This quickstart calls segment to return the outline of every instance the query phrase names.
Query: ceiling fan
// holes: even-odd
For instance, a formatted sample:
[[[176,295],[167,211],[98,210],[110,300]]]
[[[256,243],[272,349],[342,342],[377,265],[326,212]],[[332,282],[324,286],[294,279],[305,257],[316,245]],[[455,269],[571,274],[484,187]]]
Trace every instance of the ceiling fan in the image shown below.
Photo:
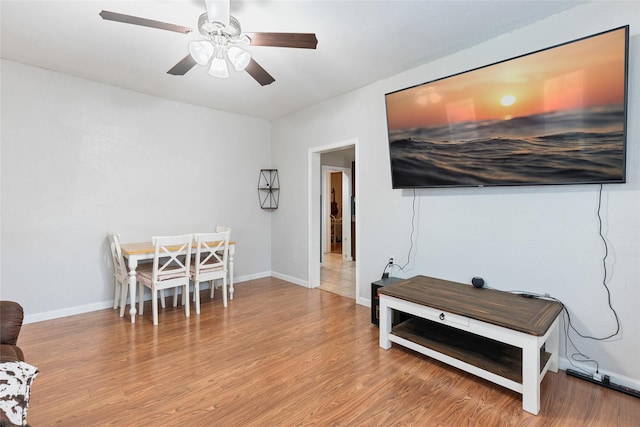
[[[239,46],[245,45],[316,49],[317,43],[316,35],[312,33],[287,33],[261,32],[243,33],[239,21],[234,17],[230,15],[230,0],[205,0],[206,12],[199,17],[198,24],[199,33],[204,36],[204,40],[190,41],[189,46],[189,53],[166,73],[174,75],[184,75],[197,64],[209,66],[209,74],[215,77],[224,78],[228,77],[227,59],[236,71],[244,70],[262,86],[269,85],[276,80],[251,57],[250,53]],[[99,14],[103,19],[113,21],[188,34],[192,32],[191,28],[164,22],[103,10]]]

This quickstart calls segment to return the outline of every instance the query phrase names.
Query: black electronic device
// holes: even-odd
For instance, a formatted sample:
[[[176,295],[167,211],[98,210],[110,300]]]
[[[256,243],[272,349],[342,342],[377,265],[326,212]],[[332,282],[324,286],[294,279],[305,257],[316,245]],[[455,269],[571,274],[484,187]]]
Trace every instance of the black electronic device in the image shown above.
[[[484,286],[485,282],[483,278],[479,277],[473,277],[472,280],[472,285],[476,288],[481,288]]]
[[[397,91],[385,94],[392,187],[398,189],[441,187],[473,187],[519,185],[624,183],[626,178],[627,101],[629,48],[629,29],[627,25]]]
[[[379,302],[378,289],[382,287],[403,281],[404,279],[393,277],[387,277],[371,283],[371,321],[374,325],[379,326]],[[394,309],[392,324],[395,325],[414,316],[412,316],[403,312],[395,311]]]

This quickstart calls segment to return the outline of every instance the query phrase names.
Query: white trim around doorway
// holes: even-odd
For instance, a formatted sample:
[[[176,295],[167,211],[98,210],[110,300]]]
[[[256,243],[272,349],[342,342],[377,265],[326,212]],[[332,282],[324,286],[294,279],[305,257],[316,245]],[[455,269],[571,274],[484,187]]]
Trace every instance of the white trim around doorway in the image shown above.
[[[359,160],[359,140],[356,138],[322,146],[309,148],[308,153],[308,238],[309,245],[308,250],[308,287],[313,288],[320,286],[321,248],[322,248],[320,231],[323,209],[321,202],[322,178],[321,154],[327,152],[339,150],[351,147],[355,149],[356,176],[350,178],[355,180],[355,195],[359,194],[358,188],[359,184],[359,172],[360,168],[357,167]],[[360,294],[359,275],[359,263],[356,263],[355,273],[356,275],[356,303],[362,304]],[[355,216],[355,225],[356,235],[358,236],[359,224],[358,215]],[[356,236],[355,245],[357,255],[359,243]],[[358,204],[356,199],[356,213]]]

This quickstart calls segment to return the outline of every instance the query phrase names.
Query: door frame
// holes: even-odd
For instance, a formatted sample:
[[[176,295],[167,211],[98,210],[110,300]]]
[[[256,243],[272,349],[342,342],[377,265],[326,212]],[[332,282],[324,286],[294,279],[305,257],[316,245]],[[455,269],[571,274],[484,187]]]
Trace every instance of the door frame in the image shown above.
[[[308,288],[314,288],[320,286],[321,249],[322,251],[321,230],[323,209],[322,200],[322,186],[323,176],[321,162],[321,154],[327,152],[353,147],[355,151],[355,164],[359,164],[359,140],[355,138],[322,146],[313,147],[308,149],[308,267]],[[356,263],[355,271],[356,277],[356,303],[360,298],[359,280],[360,272],[360,263]],[[356,176],[350,179],[355,179],[355,195],[359,194],[359,172],[360,168],[356,167]],[[355,235],[359,236],[359,221],[357,213],[355,219]],[[355,245],[356,253],[360,253],[358,249],[359,243],[356,237]],[[356,214],[358,204],[356,200]]]

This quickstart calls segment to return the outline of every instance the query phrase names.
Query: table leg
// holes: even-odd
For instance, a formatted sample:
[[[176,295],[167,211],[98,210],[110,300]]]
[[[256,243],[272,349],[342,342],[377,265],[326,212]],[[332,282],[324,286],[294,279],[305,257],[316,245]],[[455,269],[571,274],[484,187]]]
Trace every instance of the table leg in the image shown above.
[[[384,349],[388,349],[391,348],[391,342],[389,339],[389,335],[391,331],[392,323],[392,309],[388,307],[386,300],[382,295],[379,299],[379,346]]]
[[[549,366],[549,370],[553,372],[558,372],[559,364],[559,317],[557,317],[551,327],[551,331],[545,345],[546,351],[551,354],[550,362]]]
[[[128,263],[129,265],[129,285],[130,305],[130,309],[131,323],[135,323],[136,311],[136,290],[137,286],[136,274],[137,260],[130,258]]]
[[[540,404],[540,347],[535,336],[526,342],[522,349],[522,363],[523,409],[535,415],[539,414]]]
[[[232,246],[229,249],[229,296],[231,300],[233,300],[234,292],[234,256],[235,248],[236,247]]]

